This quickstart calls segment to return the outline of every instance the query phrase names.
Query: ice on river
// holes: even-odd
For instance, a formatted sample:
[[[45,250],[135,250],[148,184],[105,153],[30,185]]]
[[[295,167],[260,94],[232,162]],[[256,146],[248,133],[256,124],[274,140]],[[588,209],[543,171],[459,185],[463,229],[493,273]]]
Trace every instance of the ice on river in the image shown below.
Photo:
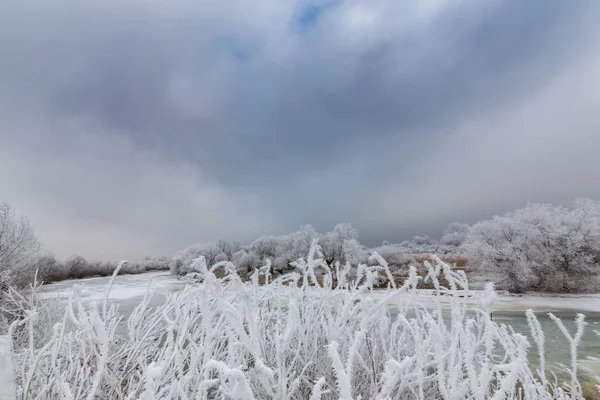
[[[568,345],[560,331],[546,314],[552,312],[564,321],[570,330],[577,313],[584,313],[589,325],[584,336],[580,350],[580,366],[593,371],[597,374],[600,369],[600,342],[594,334],[592,330],[600,330],[600,295],[546,295],[538,294],[512,295],[505,293],[499,293],[499,301],[494,307],[494,320],[512,326],[515,331],[528,334],[529,330],[525,316],[525,310],[532,309],[536,312],[550,345],[546,356],[556,364],[567,364],[569,358]],[[139,303],[149,289],[156,294],[151,301],[151,305],[160,305],[166,294],[180,291],[189,283],[178,279],[167,272],[158,272],[135,275],[127,275],[117,276],[108,296],[109,300],[118,304],[120,313],[127,317]],[[39,290],[40,297],[61,304],[67,300],[75,286],[81,285],[81,298],[84,303],[101,302],[106,296],[110,276],[66,281],[43,286]],[[449,296],[433,296],[432,291],[420,290],[413,298],[407,294],[398,293],[390,304],[390,307],[401,306],[403,301],[414,304],[415,302],[426,307],[435,306],[437,301],[443,305],[451,300]],[[476,307],[479,303],[478,298],[484,293],[477,291],[471,291],[472,297],[465,299],[468,303]],[[369,292],[368,297],[382,298],[390,294],[387,290]]]
[[[132,275],[119,275],[115,279],[108,296],[108,300],[115,300],[119,301],[130,300],[142,297],[150,290],[162,295],[182,289],[186,285],[168,272],[153,272],[144,274]],[[84,302],[97,301],[102,301],[106,296],[109,283],[111,277],[96,277],[87,279],[73,280],[69,280],[42,286],[38,292],[41,299],[50,299],[67,300],[75,286],[81,286],[81,298]]]
[[[554,295],[536,294],[514,295],[506,293],[499,293],[499,302],[495,305],[495,310],[518,311],[523,311],[530,309],[541,312],[550,311],[571,310],[581,312],[600,312],[600,295]],[[143,297],[148,290],[155,291],[158,295],[163,295],[181,290],[189,283],[179,280],[168,272],[154,272],[136,275],[121,275],[116,277],[108,297],[109,300],[123,301],[132,300]],[[38,292],[41,298],[48,299],[67,300],[75,285],[81,285],[81,297],[84,302],[101,301],[106,297],[110,277],[96,277],[77,280],[71,280],[55,283],[41,287]],[[411,302],[415,301],[426,306],[434,301],[444,301],[444,296],[434,299],[430,290],[421,290],[415,297],[411,298]],[[483,293],[478,291],[471,291],[473,298],[466,300],[470,303],[477,304],[477,298]],[[377,297],[385,295],[387,291],[375,291],[371,295]]]

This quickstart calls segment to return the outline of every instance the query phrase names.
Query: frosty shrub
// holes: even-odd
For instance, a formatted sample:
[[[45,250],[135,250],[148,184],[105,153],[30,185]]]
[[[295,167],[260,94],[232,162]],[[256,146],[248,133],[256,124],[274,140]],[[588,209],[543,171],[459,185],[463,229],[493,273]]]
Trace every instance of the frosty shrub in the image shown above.
[[[36,271],[37,266],[35,260],[39,256],[40,250],[40,245],[27,218],[17,215],[15,210],[8,204],[0,203],[0,282],[6,282],[13,286],[23,287],[28,285],[32,281]]]
[[[394,270],[399,270],[403,272],[408,272],[408,265],[416,265],[416,260],[414,255],[405,253],[401,251],[397,245],[385,244],[373,250],[383,257],[391,268]]]
[[[503,275],[502,286],[514,292],[529,290],[538,290],[556,292],[596,291],[599,283],[598,278],[600,274],[600,202],[585,199],[577,201],[571,209],[544,204],[530,204],[526,207],[489,220],[479,222],[472,226],[462,246],[470,263],[488,271],[499,272]]]
[[[372,287],[383,276],[391,278],[386,261],[378,254],[372,254],[370,265],[362,264],[352,268],[356,279],[347,280],[350,268],[336,263],[332,270],[323,260],[318,246],[314,240],[308,256],[293,263],[296,272],[273,278],[269,264],[254,272],[249,282],[242,282],[234,265],[226,260],[208,267],[204,255],[182,266],[203,276],[203,284],[190,286],[181,292],[172,295],[161,305],[151,307],[149,292],[126,320],[120,316],[118,306],[107,301],[83,305],[78,288],[73,292],[65,309],[48,328],[45,307],[37,301],[34,290],[27,297],[12,292],[12,306],[3,306],[17,316],[3,329],[12,341],[18,399],[312,399],[577,399],[582,397],[577,371],[577,347],[585,324],[582,316],[577,319],[575,333],[568,337],[572,355],[569,379],[563,383],[546,375],[544,368],[533,370],[528,363],[527,355],[530,344],[526,337],[492,321],[490,315],[495,299],[493,288],[488,286],[476,310],[467,305],[468,285],[463,272],[455,271],[436,257],[425,265],[429,272],[426,278],[435,288],[432,292],[433,307],[426,308],[417,303],[416,288],[419,279],[413,267],[403,286],[375,292]],[[535,344],[543,358],[544,338],[534,313],[527,314]],[[39,331],[49,332],[41,341],[36,335]],[[442,275],[447,286],[440,286]],[[558,322],[566,336],[568,331]]]

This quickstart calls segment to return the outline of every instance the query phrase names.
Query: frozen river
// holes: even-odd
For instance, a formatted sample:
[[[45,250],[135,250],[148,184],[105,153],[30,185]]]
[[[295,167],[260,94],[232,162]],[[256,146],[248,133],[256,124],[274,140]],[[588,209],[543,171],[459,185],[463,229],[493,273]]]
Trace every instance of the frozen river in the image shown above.
[[[118,303],[120,313],[127,317],[140,302],[149,290],[155,293],[150,304],[158,304],[164,300],[166,294],[175,292],[183,289],[187,283],[179,280],[168,272],[153,272],[135,275],[120,275],[116,277],[108,297],[109,301]],[[81,298],[84,303],[101,302],[105,299],[110,277],[97,277],[77,280],[68,280],[40,287],[39,293],[40,297],[60,304],[67,301],[75,285],[81,286]]]
[[[561,364],[569,364],[569,346],[563,335],[546,314],[550,311],[560,318],[573,335],[575,329],[573,321],[579,312],[585,314],[588,324],[580,349],[580,368],[589,374],[594,375],[600,374],[600,338],[594,334],[593,330],[600,330],[600,295],[564,296],[550,296],[528,295],[522,296],[500,295],[500,300],[494,310],[493,317],[496,322],[511,325],[515,331],[528,335],[529,331],[524,311],[530,308],[534,310],[543,328],[546,339],[547,359],[552,368],[558,371]],[[175,278],[167,272],[117,276],[108,298],[119,304],[119,310],[125,317],[131,312],[149,289],[156,293],[152,300],[152,304],[160,304],[166,295],[183,289],[186,283]],[[99,277],[87,279],[65,281],[41,287],[40,296],[56,305],[66,302],[74,285],[82,285],[81,299],[88,303],[96,301],[100,302],[105,298],[109,277]],[[420,297],[425,305],[432,297],[424,293]],[[533,356],[532,361],[537,362]]]

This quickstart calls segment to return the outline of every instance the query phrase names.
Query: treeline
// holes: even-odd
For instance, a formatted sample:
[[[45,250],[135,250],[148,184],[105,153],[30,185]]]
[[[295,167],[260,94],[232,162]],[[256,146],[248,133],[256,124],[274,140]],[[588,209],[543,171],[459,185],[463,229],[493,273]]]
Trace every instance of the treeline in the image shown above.
[[[36,262],[38,273],[38,280],[47,283],[71,279],[79,279],[97,276],[111,276],[121,261],[99,261],[87,260],[83,257],[78,255],[71,256],[64,262],[57,261],[54,256],[50,255],[40,257]],[[128,261],[124,262],[119,271],[119,275],[132,274],[137,274],[154,271],[169,270],[170,257],[155,258],[147,257],[139,261],[132,262]]]
[[[111,276],[122,261],[106,261],[88,260],[79,255],[74,255],[68,258],[63,262],[57,260],[52,254],[46,253],[31,257],[28,264],[24,264],[19,268],[4,268],[0,274],[0,285],[18,287],[25,287],[37,280],[37,282],[46,284],[71,279],[78,279],[94,277]],[[171,261],[171,257],[161,257],[155,258],[147,257],[139,261],[125,261],[119,271],[119,275],[136,274],[155,271],[168,270]]]
[[[239,243],[225,240],[191,246],[170,257],[146,258],[141,261],[124,263],[120,274],[132,274],[169,269],[175,275],[194,273],[193,261],[202,256],[209,266],[221,261],[229,261],[236,265],[240,276],[246,276],[269,262],[272,275],[284,274],[293,270],[295,261],[306,256],[314,239],[318,241],[324,261],[333,266],[337,263],[355,266],[372,262],[371,256],[375,251],[385,260],[394,274],[402,276],[407,273],[408,264],[418,264],[426,255],[439,254],[447,261],[469,262],[469,271],[483,275],[483,280],[494,280],[498,288],[515,292],[532,291],[565,292],[580,292],[599,291],[600,263],[600,202],[583,198],[575,202],[571,208],[542,204],[530,204],[523,208],[473,225],[451,223],[438,241],[425,235],[395,244],[385,242],[380,246],[369,248],[360,243],[357,230],[347,223],[338,224],[331,232],[320,234],[310,226],[304,226],[291,234],[263,236],[244,246]],[[37,272],[38,281],[50,282],[68,279],[111,275],[119,262],[89,261],[80,256],[72,256],[64,262],[58,262],[51,254],[43,253],[27,219],[16,215],[11,206],[0,204],[0,286],[26,286],[32,282]]]
[[[193,261],[200,256],[204,257],[208,265],[221,261],[230,261],[237,266],[239,275],[248,274],[270,261],[272,275],[283,274],[294,269],[293,261],[306,256],[313,240],[317,239],[322,250],[324,260],[330,265],[349,263],[354,266],[370,263],[370,255],[375,252],[381,255],[395,275],[405,274],[409,264],[418,265],[423,259],[422,255],[436,254],[445,256],[446,261],[468,262],[470,273],[481,275],[485,281],[495,281],[496,287],[513,292],[535,291],[556,292],[600,292],[600,202],[588,199],[580,199],[570,208],[544,204],[529,204],[524,208],[471,225],[456,223],[450,224],[439,241],[426,236],[416,236],[411,240],[395,244],[385,242],[380,246],[371,249],[359,243],[357,231],[348,223],[338,224],[331,232],[320,234],[308,225],[293,233],[279,236],[262,236],[245,247],[222,240],[215,243],[190,246],[174,256],[170,263],[171,273],[178,275],[193,273]]]
[[[58,261],[51,253],[43,250],[37,238],[29,221],[26,217],[17,215],[14,209],[9,204],[0,204],[0,293],[9,286],[18,287],[26,287],[35,281],[47,283],[69,279],[75,279],[98,276],[110,276],[115,270],[121,261],[90,261],[81,256],[75,255],[62,262]],[[120,274],[134,274],[159,270],[168,270],[171,257],[163,257],[161,258],[148,258],[135,262],[125,262],[120,270]]]
[[[375,252],[382,256],[394,272],[416,262],[416,256],[423,254],[445,254],[456,253],[468,232],[468,225],[454,223],[449,226],[439,242],[427,236],[416,236],[411,239],[395,245],[385,241],[380,247],[368,248],[360,243],[357,230],[348,223],[342,223],[335,226],[331,232],[320,234],[312,226],[303,226],[298,231],[288,234],[276,236],[262,236],[245,246],[223,240],[212,243],[193,245],[174,255],[170,264],[170,271],[176,275],[186,275],[194,272],[193,261],[199,257],[203,257],[209,266],[222,261],[230,261],[237,267],[239,275],[245,276],[270,262],[272,275],[278,275],[286,273],[294,269],[294,262],[307,255],[314,240],[318,241],[324,261],[331,265],[348,263],[353,266],[371,263],[370,256]]]

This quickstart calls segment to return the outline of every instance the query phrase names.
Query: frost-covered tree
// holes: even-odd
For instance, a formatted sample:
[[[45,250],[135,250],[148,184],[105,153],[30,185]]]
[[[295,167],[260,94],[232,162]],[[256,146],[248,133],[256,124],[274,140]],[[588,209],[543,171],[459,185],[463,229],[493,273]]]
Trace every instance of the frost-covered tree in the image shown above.
[[[597,284],[596,278],[600,273],[599,259],[600,251],[600,203],[590,200],[578,200],[571,209],[545,204],[530,204],[523,208],[489,220],[476,223],[470,230],[462,247],[471,264],[486,269],[500,272],[504,277],[504,284],[510,291],[521,291],[531,289],[550,291],[584,291]]]
[[[0,272],[3,276],[8,277],[11,284],[19,286],[26,285],[32,281],[35,274],[35,266],[33,262],[40,252],[40,245],[27,218],[23,216],[18,216],[13,208],[7,204],[0,204]]]
[[[468,224],[464,224],[455,222],[450,224],[444,232],[442,237],[439,243],[449,249],[455,249],[462,245],[466,238],[468,234],[470,228]]]
[[[216,241],[215,246],[216,246],[219,253],[219,254],[218,258],[222,259],[224,261],[230,261],[234,253],[235,252],[240,249],[235,249],[234,244],[226,240],[223,239]]]
[[[119,262],[113,261],[95,261],[97,262],[92,262],[93,266],[89,276],[93,276],[97,275],[102,276],[111,276],[119,264]],[[130,273],[140,273],[146,271],[143,265],[138,263],[134,265],[135,264],[130,263],[126,263],[120,271],[130,271]]]
[[[243,274],[243,273],[247,274],[262,266],[262,262],[258,255],[252,251],[248,249],[242,249],[233,254],[232,261],[238,268],[238,273]]]
[[[298,231],[277,237],[276,244],[276,253],[272,263],[272,270],[281,273],[284,271],[292,268],[291,263],[303,257],[310,250],[313,240],[319,236],[312,226],[308,225],[301,227]]]
[[[258,256],[260,260],[273,259],[276,257],[278,250],[278,245],[279,239],[275,236],[262,236],[252,242],[248,247],[248,249]]]
[[[94,276],[93,268],[89,262],[82,256],[78,255],[71,255],[65,262],[65,268],[67,272],[69,277],[79,279],[90,276]]]
[[[222,251],[215,243],[209,243],[202,246],[201,253],[205,258],[207,265],[211,266],[217,262],[221,261],[227,257],[223,255]]]
[[[169,265],[171,260],[170,257],[166,257],[162,256],[163,257],[144,257],[140,262],[141,265],[143,265],[145,271],[154,271],[169,270]]]
[[[405,240],[398,245],[403,253],[412,254],[433,254],[438,252],[440,247],[438,242],[432,238],[427,235],[416,235],[410,240]]]
[[[322,251],[324,259],[329,265],[339,262],[342,264],[349,262],[354,266],[361,262],[365,261],[367,257],[367,253],[358,240],[358,231],[349,223],[342,223],[336,225],[332,231],[324,234],[319,241]]]
[[[68,272],[64,264],[57,261],[55,257],[51,253],[47,253],[39,256],[34,262],[38,270],[38,279],[45,283],[59,281],[64,280],[69,278]]]
[[[385,242],[380,246],[372,249],[383,258],[394,271],[396,271],[400,268],[404,268],[406,273],[408,273],[408,268],[409,264],[416,264],[415,257],[405,252],[397,245],[392,244]]]
[[[291,234],[292,252],[293,252],[294,260],[295,261],[306,256],[310,250],[313,243],[314,239],[318,238],[318,234],[312,226],[308,225],[303,225],[305,226],[301,226],[299,230]]]
[[[232,245],[225,241],[220,241],[216,243],[209,243],[192,245],[176,254],[171,260],[169,267],[172,273],[176,275],[184,275],[191,271],[191,265],[198,257],[203,257],[206,263],[209,267],[219,262],[226,261],[230,261],[232,256],[228,255],[234,250]]]
[[[140,274],[146,272],[145,266],[143,263],[137,262],[123,262],[120,271],[119,269],[119,274],[123,275],[134,274]],[[114,263],[114,268],[112,269],[116,268],[117,263]]]
[[[191,271],[192,262],[197,258],[201,256],[205,257],[209,254],[212,258],[217,256],[217,249],[214,244],[208,243],[210,244],[195,244],[184,249],[174,255],[169,266],[170,271],[174,275],[184,275]]]

